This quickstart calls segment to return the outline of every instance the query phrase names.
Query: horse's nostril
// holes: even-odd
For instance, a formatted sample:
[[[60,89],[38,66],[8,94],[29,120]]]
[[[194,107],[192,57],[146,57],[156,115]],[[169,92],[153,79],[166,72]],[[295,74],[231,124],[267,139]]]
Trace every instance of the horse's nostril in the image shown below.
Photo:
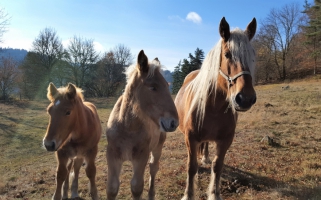
[[[243,99],[243,95],[240,93],[238,93],[235,98],[236,103],[240,105],[241,104]]]
[[[175,120],[172,120],[170,126],[172,129],[176,128],[176,124]]]
[[[55,142],[54,141],[48,144],[45,144],[45,149],[46,147],[47,151],[54,151],[55,149]]]

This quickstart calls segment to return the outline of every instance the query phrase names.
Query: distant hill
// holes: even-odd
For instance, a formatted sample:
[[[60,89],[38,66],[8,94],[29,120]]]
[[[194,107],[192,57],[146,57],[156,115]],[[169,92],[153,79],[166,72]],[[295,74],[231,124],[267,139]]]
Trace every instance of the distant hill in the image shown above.
[[[164,70],[163,73],[165,80],[169,83],[170,83],[169,89],[170,89],[171,92],[172,90],[172,83],[173,81],[172,72],[171,72],[168,70]]]
[[[0,57],[11,57],[15,60],[19,62],[23,60],[27,54],[28,52],[27,50],[23,49],[4,48],[0,48]]]

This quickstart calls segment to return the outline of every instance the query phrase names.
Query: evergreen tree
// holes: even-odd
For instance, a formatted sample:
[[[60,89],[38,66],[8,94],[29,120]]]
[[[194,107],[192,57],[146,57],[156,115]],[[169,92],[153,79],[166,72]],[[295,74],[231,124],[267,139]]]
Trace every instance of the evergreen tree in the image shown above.
[[[197,48],[194,53],[195,56],[193,56],[190,52],[189,57],[190,61],[189,61],[191,66],[190,69],[192,71],[199,69],[200,69],[201,66],[203,62],[204,58],[204,54],[203,50],[202,50],[198,48]]]
[[[189,56],[189,60],[185,59],[183,61],[182,68],[181,66],[182,76],[183,81],[187,75],[191,72],[195,70],[201,69],[199,68],[201,67],[204,57],[204,53],[202,49],[197,48],[194,53],[194,55],[193,56],[190,52]]]
[[[197,48],[194,53],[194,55],[193,56],[190,52],[189,56],[189,60],[187,59],[183,59],[182,63],[181,60],[178,65],[178,66],[175,67],[173,74],[173,86],[172,93],[175,94],[176,94],[182,85],[186,76],[192,71],[200,69],[201,66],[204,59],[204,53],[202,49]]]
[[[321,48],[319,44],[320,44],[321,40],[321,0],[314,0],[314,4],[312,7],[306,0],[305,3],[305,8],[304,13],[306,13],[307,14],[309,18],[308,25],[304,27],[305,29],[306,34],[307,38],[306,44],[311,47],[311,52],[310,56],[313,58],[314,62],[314,74],[316,74],[317,62],[321,54]]]
[[[172,94],[177,94],[177,93],[182,85],[183,83],[181,71],[181,61],[179,61],[178,65],[174,68],[173,77]]]
[[[183,81],[187,75],[192,71],[191,68],[192,68],[190,63],[187,59],[183,59],[183,61],[181,65],[181,77]]]

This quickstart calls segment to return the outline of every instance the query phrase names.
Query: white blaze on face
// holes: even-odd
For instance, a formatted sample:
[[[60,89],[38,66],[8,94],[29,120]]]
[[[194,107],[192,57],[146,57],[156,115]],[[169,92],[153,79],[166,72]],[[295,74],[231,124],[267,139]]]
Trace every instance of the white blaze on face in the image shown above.
[[[60,100],[58,100],[55,102],[55,106],[58,106],[60,104]]]

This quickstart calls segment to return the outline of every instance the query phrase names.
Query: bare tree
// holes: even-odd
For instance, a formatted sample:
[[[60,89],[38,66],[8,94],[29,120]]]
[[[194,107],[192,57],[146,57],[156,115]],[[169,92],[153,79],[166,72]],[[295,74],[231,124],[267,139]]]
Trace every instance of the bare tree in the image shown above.
[[[8,57],[2,57],[0,60],[0,90],[1,94],[0,98],[4,100],[7,100],[12,93],[14,89],[16,86],[16,82],[18,75],[18,71],[17,69],[18,65],[16,61],[13,60],[15,59]]]
[[[0,8],[0,43],[4,42],[3,41],[2,38],[4,33],[6,32],[9,25],[10,19],[12,18],[8,15],[9,14],[5,12],[4,8]]]
[[[96,63],[99,57],[99,55],[96,51],[94,47],[94,44],[92,39],[84,39],[80,37],[74,36],[74,37],[71,41],[67,51],[68,51],[66,58],[66,61],[70,64],[72,72],[73,78],[74,83],[79,87],[82,87],[85,83],[87,73],[92,66]]]
[[[119,44],[115,46],[113,50],[112,49],[114,59],[116,64],[119,64],[123,66],[132,64],[133,58],[133,56],[131,52],[130,48],[129,48],[122,44]]]
[[[271,49],[274,55],[274,61],[277,67],[279,74],[280,78],[284,80],[287,74],[287,69],[289,66],[287,62],[289,53],[295,44],[294,39],[300,31],[302,20],[302,13],[299,8],[299,4],[295,3],[290,3],[279,9],[272,9],[265,20],[261,23],[262,31],[262,37],[269,43],[271,43]]]
[[[255,37],[252,41],[253,47],[255,48],[257,57],[257,67],[255,71],[255,79],[256,83],[263,82],[268,82],[271,80],[275,79],[275,77],[279,77],[278,75],[274,61],[273,40],[274,42],[272,35],[269,31],[266,30],[266,27],[261,27],[261,28],[258,32]]]
[[[34,52],[38,55],[39,59],[46,71],[45,75],[47,80],[45,84],[47,86],[48,82],[52,81],[52,77],[50,75],[55,65],[62,57],[64,53],[64,51],[62,43],[55,30],[51,28],[45,28],[44,30],[40,32],[39,36],[35,39],[33,43],[32,50]]]
[[[121,44],[119,44],[109,51],[104,53],[102,57],[97,63],[96,70],[91,73],[91,81],[87,83],[86,90],[87,94],[91,96],[100,96],[98,97],[107,96],[115,96],[120,94],[125,85],[126,79],[124,72],[125,71],[125,67],[131,64],[133,59],[132,54],[129,48]]]

